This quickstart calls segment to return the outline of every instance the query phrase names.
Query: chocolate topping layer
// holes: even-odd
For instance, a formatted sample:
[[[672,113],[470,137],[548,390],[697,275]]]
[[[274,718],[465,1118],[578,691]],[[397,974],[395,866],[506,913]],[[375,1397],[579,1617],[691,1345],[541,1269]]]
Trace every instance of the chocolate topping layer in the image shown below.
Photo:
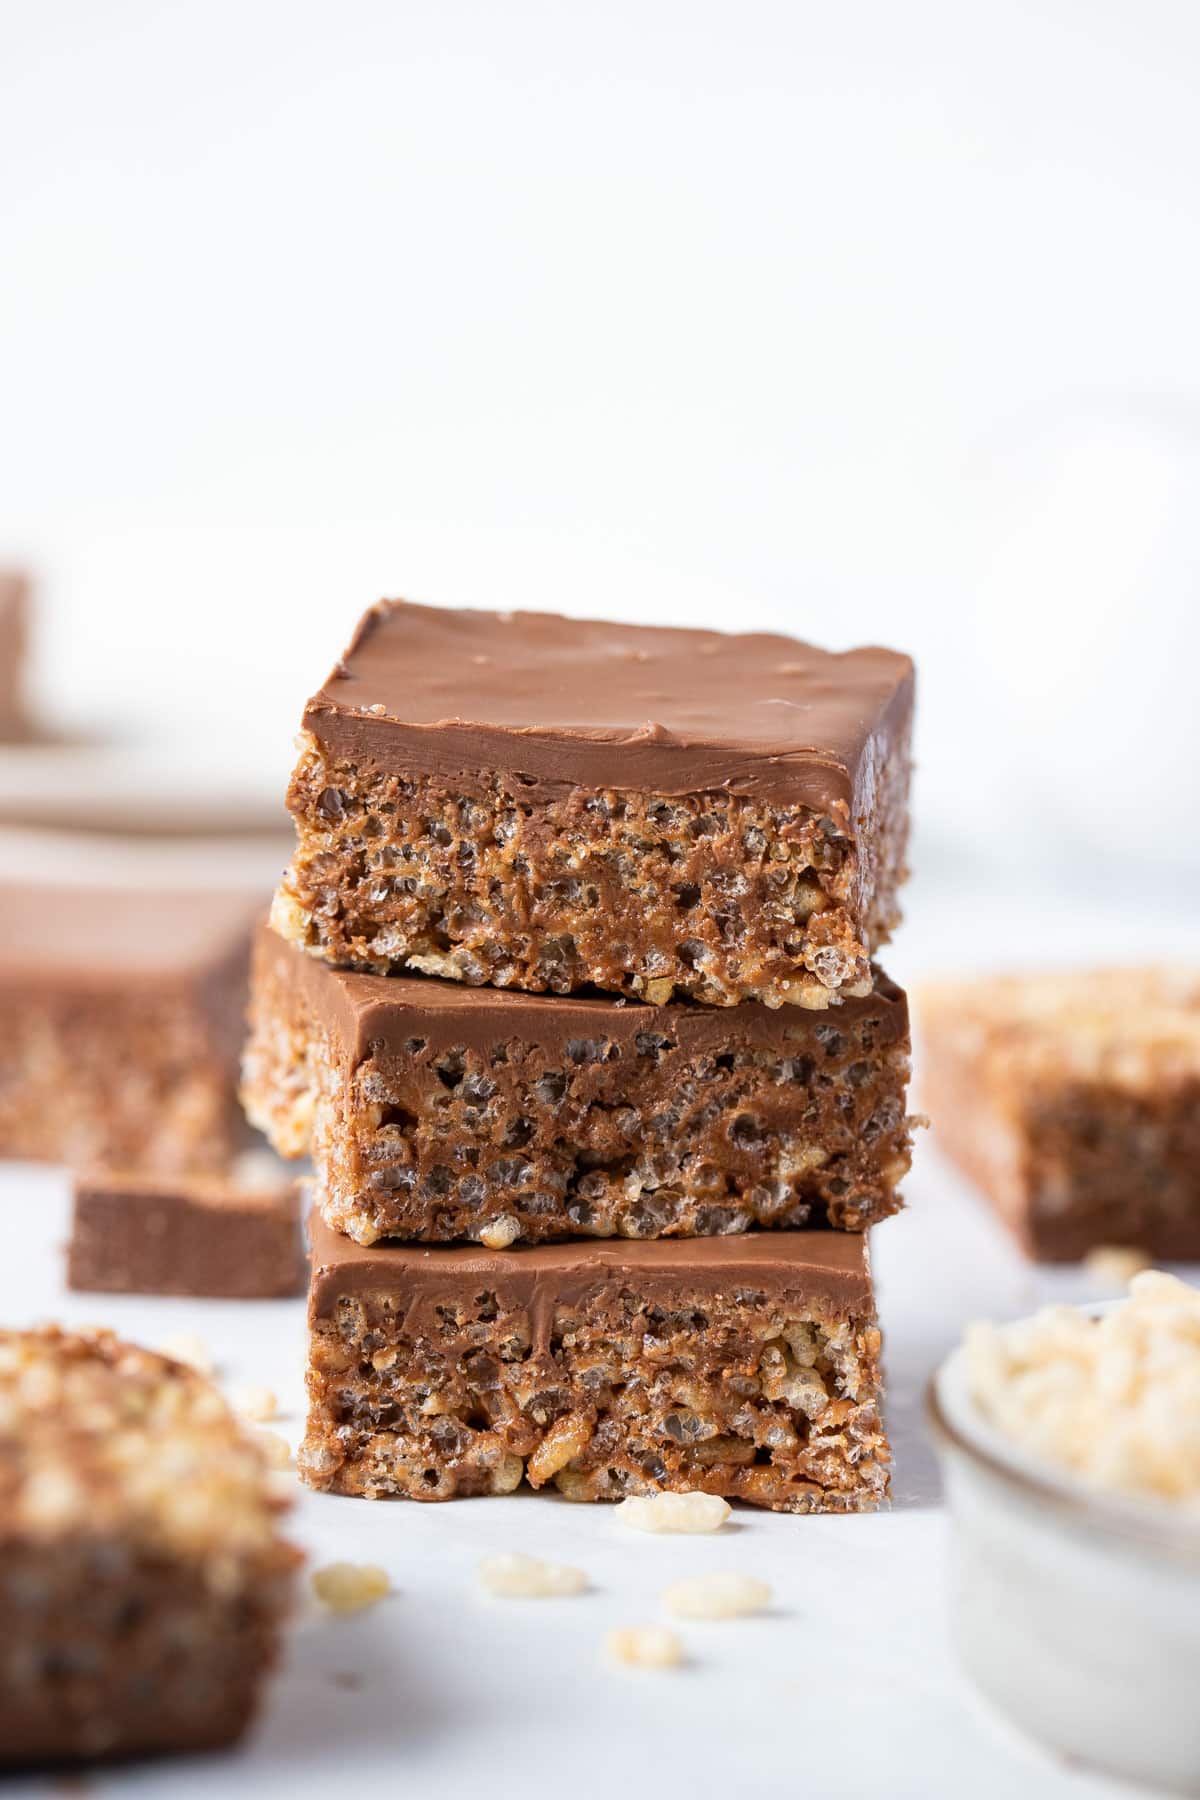
[[[411,768],[459,780],[491,769],[511,772],[528,787],[624,789],[674,796],[716,791],[789,801],[821,812],[837,806],[863,811],[889,747],[906,729],[913,702],[913,669],[908,657],[878,647],[833,654],[787,637],[623,625],[544,614],[455,611],[384,600],[366,614],[340,663],[306,708],[304,726],[334,758],[387,771]]]
[[[94,982],[109,988],[114,982],[158,984],[166,977],[185,976],[205,970],[246,942],[263,908],[263,896],[196,891],[172,893],[110,888],[0,884],[0,983],[86,989]]]
[[[544,1245],[493,1253],[477,1247],[448,1248],[395,1244],[362,1247],[331,1230],[314,1210],[308,1222],[312,1248],[309,1324],[331,1315],[341,1297],[374,1292],[388,1292],[404,1299],[401,1332],[445,1332],[436,1310],[456,1284],[468,1278],[495,1293],[502,1306],[527,1310],[542,1345],[548,1340],[556,1305],[578,1303],[587,1295],[610,1284],[627,1283],[670,1309],[707,1293],[725,1297],[739,1287],[764,1292],[773,1299],[821,1303],[834,1313],[863,1315],[874,1311],[866,1234],[820,1231],[645,1242],[628,1240]]]
[[[735,1008],[719,1009],[683,1001],[662,1009],[604,997],[552,996],[481,987],[467,987],[430,977],[378,976],[333,968],[313,957],[302,956],[264,925],[259,931],[258,954],[285,969],[287,981],[298,983],[313,1014],[330,1032],[347,1067],[352,1069],[380,1044],[386,1053],[424,1062],[451,1048],[473,1049],[484,1055],[497,1043],[514,1037],[553,1049],[599,1037],[626,1045],[645,1033],[663,1032],[686,1053],[722,1053],[745,1047],[772,1048],[786,1055],[801,1055],[833,1030],[850,1031],[867,1012],[881,1022],[880,1044],[896,1043],[908,1035],[908,1012],[904,991],[878,970],[872,994],[844,1001],[835,1015],[792,1008],[773,1008],[750,1000]]]

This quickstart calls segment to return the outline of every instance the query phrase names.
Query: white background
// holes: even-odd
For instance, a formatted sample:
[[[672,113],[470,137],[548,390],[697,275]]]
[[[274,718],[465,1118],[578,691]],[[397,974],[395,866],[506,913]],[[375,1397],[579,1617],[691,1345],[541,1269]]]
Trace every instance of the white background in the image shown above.
[[[1195,683],[1200,613],[1200,11],[1186,0],[659,3],[503,0],[258,4],[251,0],[0,0],[0,554],[42,572],[34,686],[47,716],[151,745],[148,765],[280,796],[301,705],[377,595],[792,631],[835,646],[880,639],[915,652],[922,679],[912,922],[887,959],[900,979],[977,964],[1194,954],[1200,854]],[[606,1515],[523,1501],[420,1510],[307,1499],[299,1530],[315,1557],[368,1555],[389,1564],[401,1594],[358,1624],[304,1624],[262,1733],[245,1759],[128,1776],[132,1793],[510,1792],[913,1796],[1091,1795],[1087,1780],[1039,1760],[978,1711],[955,1669],[942,1609],[943,1527],[915,1398],[926,1372],[973,1312],[1017,1312],[1074,1281],[1037,1279],[926,1147],[908,1187],[913,1210],[877,1240],[898,1457],[898,1509],[879,1520],[749,1521],[721,1547],[626,1545]],[[270,1374],[299,1433],[300,1311],[70,1300],[60,1292],[61,1183],[10,1171],[0,1201],[31,1260],[0,1255],[0,1317],[106,1315],[152,1342],[181,1327],[202,1329],[235,1379]],[[602,1673],[596,1648],[605,1627],[650,1614],[671,1571],[721,1561],[769,1576],[776,1616],[692,1638],[688,1671],[645,1682]],[[561,1554],[594,1572],[597,1593],[547,1613],[486,1610],[472,1593],[476,1555],[515,1546]],[[337,1669],[366,1673],[360,1694],[333,1686]]]
[[[0,555],[29,557],[46,575],[38,689],[57,713],[168,737],[197,756],[244,755],[251,780],[280,784],[302,698],[320,681],[362,607],[379,595],[782,628],[832,645],[880,639],[915,651],[922,668],[920,821],[928,845],[1053,878],[1085,861],[1102,877],[1140,883],[1160,864],[1182,882],[1198,870],[1194,670],[1200,651],[1200,230],[1200,11],[1187,0],[940,0],[715,4],[710,0],[437,0],[271,0],[9,0],[0,9]]]

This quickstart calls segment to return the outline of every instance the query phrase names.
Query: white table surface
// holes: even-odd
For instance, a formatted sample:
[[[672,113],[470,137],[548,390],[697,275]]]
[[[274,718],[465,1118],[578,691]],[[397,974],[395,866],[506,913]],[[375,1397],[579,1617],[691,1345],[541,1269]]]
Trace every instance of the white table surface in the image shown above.
[[[874,1233],[873,1251],[886,1344],[895,1476],[892,1508],[874,1517],[794,1519],[743,1511],[715,1538],[653,1538],[623,1530],[610,1511],[532,1495],[434,1506],[362,1502],[298,1491],[292,1531],[315,1565],[334,1559],[378,1561],[391,1573],[394,1595],[354,1619],[327,1617],[306,1603],[256,1732],[238,1752],[88,1775],[95,1792],[116,1795],[468,1795],[553,1794],[557,1800],[612,1800],[612,1794],[884,1797],[888,1800],[998,1800],[1116,1795],[1124,1790],[1054,1761],[1020,1739],[978,1701],[957,1668],[944,1613],[946,1523],[920,1406],[924,1379],[970,1317],[1016,1315],[1045,1299],[1090,1297],[1081,1273],[1038,1271],[1020,1261],[997,1225],[924,1140],[908,1188],[909,1212]],[[303,1308],[300,1302],[244,1303],[67,1295],[60,1252],[67,1225],[66,1181],[58,1172],[10,1166],[0,1171],[0,1321],[104,1322],[151,1346],[180,1331],[197,1332],[213,1350],[223,1383],[265,1382],[280,1398],[279,1428],[295,1445],[302,1431]],[[769,1614],[740,1622],[680,1625],[688,1664],[671,1672],[630,1671],[606,1666],[600,1646],[609,1627],[659,1619],[658,1592],[681,1575],[727,1566],[768,1580],[775,1596]],[[1020,903],[973,902],[940,887],[925,898],[921,931],[908,929],[891,963],[900,979],[955,963],[980,927],[995,947],[1020,940]],[[1141,921],[1134,952],[1121,913],[1084,913],[1067,898],[1041,912],[1043,951],[1072,958],[1166,954],[1188,937],[1185,915]],[[494,1601],[481,1594],[474,1571],[484,1553],[518,1549],[582,1566],[593,1584],[583,1597],[543,1602]],[[3,1785],[4,1798],[61,1791],[50,1778],[19,1777]]]

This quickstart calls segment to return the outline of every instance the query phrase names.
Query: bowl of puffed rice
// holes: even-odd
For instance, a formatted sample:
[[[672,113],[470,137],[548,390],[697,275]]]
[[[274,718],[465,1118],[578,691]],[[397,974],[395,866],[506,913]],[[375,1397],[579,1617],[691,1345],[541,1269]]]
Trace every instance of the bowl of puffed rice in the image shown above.
[[[1014,1722],[1054,1751],[1110,1773],[1177,1792],[1200,1793],[1200,1290],[1161,1271],[1136,1274],[1127,1298],[1103,1307],[1053,1307],[1008,1325],[975,1324],[929,1383],[927,1414],[944,1472],[952,1540],[951,1623],[965,1667],[983,1694]]]

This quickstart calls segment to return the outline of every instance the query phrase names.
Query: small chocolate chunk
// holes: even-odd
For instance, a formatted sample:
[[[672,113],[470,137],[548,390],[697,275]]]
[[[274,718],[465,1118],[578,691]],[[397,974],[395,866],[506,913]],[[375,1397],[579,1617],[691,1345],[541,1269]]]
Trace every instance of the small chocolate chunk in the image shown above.
[[[303,1286],[306,1263],[301,1238],[298,1184],[283,1178],[273,1187],[248,1186],[232,1175],[159,1177],[103,1170],[80,1177],[75,1181],[73,1227],[68,1253],[68,1283],[76,1290],[227,1298],[267,1298],[295,1295]]]

